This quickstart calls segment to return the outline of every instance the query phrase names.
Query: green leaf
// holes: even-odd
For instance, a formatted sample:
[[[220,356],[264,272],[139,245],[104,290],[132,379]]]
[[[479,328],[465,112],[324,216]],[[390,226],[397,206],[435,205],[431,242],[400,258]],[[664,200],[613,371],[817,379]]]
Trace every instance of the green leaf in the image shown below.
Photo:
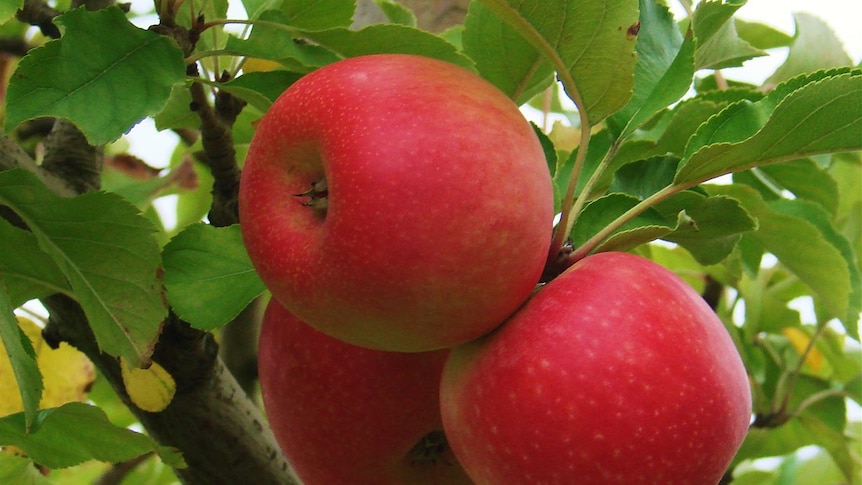
[[[758,222],[758,229],[750,233],[751,237],[765,250],[775,255],[779,261],[810,287],[833,315],[841,319],[849,336],[858,340],[858,302],[852,301],[856,293],[854,279],[848,267],[848,261],[840,248],[836,247],[835,236],[828,231],[824,232],[820,222],[813,223],[805,218],[810,207],[799,201],[768,205],[753,188],[741,185],[710,185],[707,190],[713,195],[722,195],[739,200],[742,205]],[[857,313],[856,318],[849,317],[855,309]],[[786,204],[798,204],[791,210]]]
[[[624,165],[615,172],[613,181],[610,186],[611,191],[625,193],[643,199],[668,186],[672,181],[678,161],[676,157],[655,157]]]
[[[756,102],[741,101],[730,106],[701,126],[690,139],[674,184],[693,185],[721,175],[761,165],[826,153],[862,149],[862,137],[858,136],[862,128],[862,73],[854,71],[838,74],[825,72],[806,77],[795,78],[778,87],[766,97]]]
[[[830,484],[851,483],[846,481],[852,477],[845,475],[826,451],[822,450],[816,450],[813,455],[798,453],[792,455],[783,461],[778,469],[779,473],[776,484],[785,485],[808,485],[816,483]]]
[[[337,27],[347,27],[351,25],[356,5],[356,0],[282,0],[281,10],[287,17],[286,24],[301,30],[322,30]]]
[[[680,224],[678,228],[662,239],[676,243],[688,250],[700,264],[707,265],[717,264],[730,255],[743,233],[756,229],[758,224],[736,200],[726,197],[707,197],[693,191],[684,191],[658,204],[654,207],[667,218],[676,217],[683,213],[686,224]]]
[[[330,50],[323,47],[294,40],[299,34],[295,28],[288,23],[289,19],[283,12],[275,10],[265,10],[259,13],[259,20],[266,22],[255,24],[247,39],[242,39],[232,36],[227,39],[225,50],[239,55],[276,61],[284,65],[289,69],[296,72],[305,73],[336,61],[340,58]]]
[[[378,6],[390,23],[404,25],[412,27],[417,27],[417,19],[413,12],[405,6],[390,0],[374,0],[374,3]]]
[[[780,198],[782,191],[788,191],[796,198],[810,201],[818,204],[833,215],[837,214],[840,195],[837,182],[829,173],[822,169],[811,158],[806,158],[755,168],[751,170],[734,174],[734,181],[743,179],[743,174],[751,174],[744,179],[750,184],[757,183],[766,188],[760,192],[767,200]]]
[[[854,63],[845,50],[840,40],[826,23],[812,15],[804,13],[793,13],[796,26],[796,33],[786,60],[764,83],[768,85],[773,85],[792,78],[797,75],[829,68],[850,66]]]
[[[300,78],[301,74],[282,70],[273,70],[275,71],[246,73],[228,82],[219,85],[220,89],[239,97],[265,113],[278,96],[286,89]]]
[[[0,483],[20,485],[53,485],[53,482],[43,475],[41,472],[29,458],[18,456],[11,453],[0,452]]]
[[[193,327],[205,330],[211,330],[227,324],[255,298],[266,289],[254,269],[244,247],[239,224],[220,229],[206,224],[195,224],[187,228],[171,240],[164,249],[164,277],[168,299],[179,316],[190,323]]]
[[[155,125],[157,130],[161,131],[167,129],[187,128],[198,129],[200,126],[200,118],[197,113],[189,109],[192,102],[190,91],[186,85],[176,85],[172,89],[168,100],[162,110],[154,116]]]
[[[824,209],[817,205],[803,200],[793,200],[781,199],[769,203],[769,208],[778,213],[799,218],[815,226],[825,240],[839,251],[844,260],[849,277],[850,288],[846,313],[840,313],[840,306],[829,305],[830,311],[836,312],[836,316],[843,321],[849,329],[857,329],[850,332],[851,336],[858,339],[858,322],[859,316],[862,311],[862,275],[859,268],[859,262],[847,238],[833,226],[830,216]]]
[[[87,316],[100,348],[111,355],[122,356],[136,365],[148,358],[166,311],[157,274],[160,263],[159,250],[152,223],[142,217],[136,208],[116,194],[95,192],[72,198],[62,198],[53,194],[30,172],[15,169],[0,172],[0,205],[8,206],[21,217],[38,241],[40,248],[50,256],[66,277],[75,297]]]
[[[70,290],[63,274],[48,254],[40,249],[36,237],[31,233],[13,226],[6,220],[0,217],[0,241],[3,241],[3,249],[0,253],[0,275],[4,280],[12,308],[16,308],[29,300],[46,296],[55,293],[69,293]]]
[[[553,66],[544,58],[516,31],[479,2],[471,2],[464,23],[462,38],[464,52],[472,58],[480,75],[489,81],[520,105],[536,95],[553,82]]]
[[[53,20],[62,28],[63,36],[31,51],[20,63],[10,81],[7,96],[5,130],[11,132],[18,123],[39,117],[54,116],[67,119],[80,129],[92,144],[102,144],[116,139],[143,118],[158,113],[167,102],[172,86],[185,79],[185,66],[182,53],[172,40],[149,31],[140,29],[129,23],[120,8],[110,7],[92,12],[80,8],[71,10]]]
[[[749,22],[738,18],[734,18],[734,22],[736,31],[740,38],[747,42],[755,48],[763,50],[789,46],[793,41],[793,37],[768,25],[758,22]]]
[[[403,25],[389,24],[376,24],[364,28],[358,31],[342,28],[332,29],[324,31],[306,32],[308,38],[345,57],[352,57],[382,53],[396,53],[420,55],[440,59],[473,70],[473,62],[457,50],[454,46],[440,37],[425,31]]]
[[[625,105],[630,98],[634,83],[635,43],[639,26],[637,4],[630,0],[569,0],[554,2],[543,0],[479,0],[516,31],[552,64],[569,95],[586,115],[593,126]]]
[[[8,357],[17,382],[23,405],[24,430],[29,431],[35,420],[43,390],[42,375],[38,367],[36,353],[30,340],[19,326],[13,311],[13,307],[5,289],[5,282],[2,274],[0,274],[0,340],[5,348],[5,353]]]
[[[610,193],[587,204],[579,215],[571,232],[572,246],[576,248],[640,202],[638,198],[623,193]],[[639,245],[659,238],[674,230],[676,223],[669,223],[663,216],[653,209],[648,209],[622,226],[596,248],[596,252],[628,250]]]
[[[729,67],[741,66],[743,61],[756,57],[767,55],[767,53],[754,47],[737,35],[733,14],[746,3],[746,0],[728,0],[727,2],[717,1],[708,1],[700,2],[693,15],[692,26],[697,43],[697,48],[695,54],[695,69],[719,69]]]
[[[94,406],[73,402],[59,407],[39,411],[36,424],[28,435],[25,431],[23,413],[19,413],[0,418],[0,444],[18,447],[34,461],[49,468],[63,468],[76,465],[91,459],[116,463],[128,460],[153,451],[157,452],[164,462],[170,466],[185,467],[184,462],[176,451],[159,445],[148,436],[111,424],[102,410]]]
[[[15,17],[16,12],[24,6],[24,0],[6,0],[0,4],[0,24],[5,23]]]
[[[611,121],[623,127],[619,136],[625,138],[662,110],[682,97],[689,89],[694,72],[694,41],[689,37],[684,40],[671,14],[666,6],[653,0],[640,0],[640,29],[636,45],[637,58],[634,74],[635,81],[632,98],[626,106],[612,116]]]

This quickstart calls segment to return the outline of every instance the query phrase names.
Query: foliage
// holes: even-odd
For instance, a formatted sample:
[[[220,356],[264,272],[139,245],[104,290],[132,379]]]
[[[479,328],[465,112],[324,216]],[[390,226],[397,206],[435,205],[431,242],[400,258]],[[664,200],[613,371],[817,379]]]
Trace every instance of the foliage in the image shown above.
[[[555,233],[550,275],[595,251],[628,250],[645,255],[682,275],[712,302],[736,342],[752,380],[755,421],[733,465],[734,484],[810,483],[799,477],[830,477],[836,482],[857,483],[860,472],[860,422],[846,411],[862,404],[862,363],[858,323],[862,306],[862,154],[862,76],[827,26],[811,15],[797,14],[795,36],[733,17],[745,0],[701,1],[687,18],[674,18],[663,2],[611,0],[473,0],[463,26],[438,35],[418,28],[411,10],[392,1],[377,1],[391,22],[352,29],[353,0],[242,1],[250,20],[226,20],[227,1],[183,2],[156,0],[160,24],[148,30],[135,27],[120,8],[70,9],[56,17],[60,38],[28,37],[14,13],[24,2],[0,5],[0,31],[37,43],[17,62],[8,61],[8,88],[2,90],[4,132],[38,159],[40,144],[23,134],[26,123],[49,117],[65,118],[111,157],[123,155],[122,136],[143,118],[153,117],[159,130],[208,133],[204,104],[219,110],[230,100],[239,108],[226,136],[240,163],[255,122],[280,92],[304,74],[341,58],[381,52],[405,52],[440,58],[478,72],[521,105],[541,106],[545,116],[570,120],[575,130],[557,124],[539,133],[545,147],[561,218]],[[90,404],[39,404],[53,379],[13,313],[28,301],[60,293],[75,299],[86,313],[100,350],[135,366],[147,366],[169,307],[196,328],[216,332],[265,290],[248,261],[237,226],[219,227],[199,223],[216,204],[220,172],[202,161],[200,152],[212,153],[205,137],[178,144],[169,168],[144,178],[127,166],[104,165],[101,191],[61,198],[30,170],[4,167],[0,179],[0,334],[20,391],[21,411],[0,419],[0,446],[14,446],[23,456],[0,452],[0,482],[44,483],[33,467],[64,468],[89,460],[117,462],[154,452],[169,466],[181,466],[181,458],[144,435],[123,429],[129,419],[111,392],[93,392]],[[777,47],[789,47],[789,58],[761,86],[725,79],[722,72]],[[175,214],[154,211],[154,201],[168,194],[178,197]],[[138,471],[170,479],[154,462]],[[758,459],[777,456],[777,466],[764,469]],[[562,93],[576,108],[563,108],[556,97]],[[63,483],[75,472],[51,475]],[[3,400],[16,391],[3,387]],[[166,228],[166,215],[178,222]]]

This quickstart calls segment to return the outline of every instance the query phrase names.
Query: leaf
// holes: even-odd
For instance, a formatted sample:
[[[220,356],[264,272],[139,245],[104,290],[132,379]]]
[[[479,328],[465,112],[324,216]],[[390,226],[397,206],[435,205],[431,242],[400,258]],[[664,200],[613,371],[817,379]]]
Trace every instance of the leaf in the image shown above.
[[[15,17],[16,12],[24,6],[24,0],[6,0],[0,4],[0,24],[3,24]]]
[[[67,119],[82,131],[90,143],[97,145],[115,140],[143,118],[158,113],[167,102],[172,86],[185,80],[185,66],[182,53],[175,43],[168,38],[133,26],[118,7],[110,7],[92,12],[81,8],[73,9],[53,20],[63,30],[63,36],[31,51],[21,61],[10,81],[7,96],[5,128],[9,133],[20,123],[37,117],[54,116]],[[120,98],[124,102],[111,102]],[[124,93],[136,93],[130,97]]]
[[[829,68],[850,66],[854,63],[845,50],[840,40],[826,23],[814,16],[806,13],[794,13],[796,32],[786,60],[765,82],[766,85],[773,85],[792,78],[798,75]]]
[[[417,20],[415,15],[409,8],[405,6],[390,0],[374,0],[374,2],[380,9],[390,23],[404,25],[412,27],[417,27]]]
[[[126,391],[133,404],[144,411],[155,413],[163,411],[171,402],[176,392],[176,384],[174,378],[161,365],[154,361],[146,368],[130,367],[127,361],[121,357],[120,362],[122,380]]]
[[[473,70],[473,64],[471,60],[461,53],[451,44],[440,37],[425,31],[403,25],[387,24],[375,24],[357,31],[344,28],[331,29],[325,31],[305,32],[306,36],[315,42],[345,57],[353,57],[365,55],[384,53],[397,53],[418,55],[439,59]]]
[[[301,30],[322,30],[337,27],[350,27],[356,7],[356,0],[283,0],[281,4],[281,10],[286,16],[286,24]]]
[[[204,224],[196,224],[189,227],[172,239],[164,249],[164,277],[168,298],[177,314],[196,328],[210,330],[221,327],[229,322],[265,289],[251,263],[245,250],[239,225],[219,228]]]
[[[16,308],[29,300],[46,296],[55,293],[69,293],[70,289],[63,274],[48,254],[41,250],[35,237],[32,233],[13,226],[5,218],[0,218],[0,241],[3,241],[3,249],[0,253],[0,275],[5,281],[6,287],[12,308]]]
[[[586,115],[593,126],[626,104],[629,100],[634,83],[635,43],[639,26],[637,4],[629,0],[569,0],[554,2],[543,0],[479,0],[483,5],[491,10],[516,31],[553,65],[569,95]]]
[[[620,134],[621,138],[629,135],[666,107],[680,99],[689,89],[694,72],[694,59],[695,45],[690,36],[684,39],[667,7],[653,0],[640,0],[640,28],[636,45],[637,59],[635,66],[633,95],[628,104],[612,116],[611,120],[622,127]]]
[[[276,10],[265,10],[259,13],[259,19],[265,23],[255,24],[248,38],[243,40],[233,36],[229,37],[226,43],[225,50],[236,54],[260,59],[278,61],[294,72],[305,73],[336,61],[340,58],[327,48],[294,40],[300,34],[294,27],[289,24],[289,19],[283,12]]]
[[[219,84],[221,89],[243,99],[265,113],[278,96],[282,94],[286,89],[300,78],[300,74],[283,70],[274,70],[266,72],[256,72],[246,73],[228,82]]]
[[[697,43],[697,48],[695,54],[695,69],[717,69],[741,66],[743,61],[756,57],[767,55],[767,53],[750,45],[737,34],[733,14],[746,3],[746,0],[728,0],[727,2],[717,1],[704,1],[699,3],[693,15],[692,26]]]
[[[848,298],[848,306],[846,314],[836,313],[837,317],[843,321],[850,329],[857,328],[849,333],[858,339],[858,331],[857,323],[862,311],[862,275],[859,268],[859,262],[847,238],[833,226],[830,216],[824,209],[817,205],[806,201],[781,199],[769,203],[769,208],[779,213],[800,218],[813,225],[830,244],[839,251],[844,260],[849,276],[850,290]],[[830,310],[834,312],[837,308],[830,306]]]
[[[96,377],[94,365],[84,354],[65,342],[61,342],[56,348],[52,348],[43,340],[41,327],[28,318],[17,317],[18,325],[23,332],[24,337],[33,349],[41,378],[38,383],[42,389],[41,396],[37,401],[39,408],[57,407],[68,402],[84,401]],[[9,389],[26,390],[19,387],[20,381],[4,381],[12,375],[6,370],[10,368],[10,358],[15,358],[0,350],[0,388]],[[0,416],[26,411],[21,400],[16,398],[13,392],[12,396],[6,395],[0,403]],[[36,409],[31,410],[35,413]]]
[[[796,78],[777,87],[771,94],[757,102],[742,101],[731,105],[702,125],[689,141],[674,183],[681,185],[693,185],[721,175],[761,165],[826,153],[862,149],[862,139],[858,136],[862,128],[862,72],[854,71],[838,74],[823,72],[806,77]]]
[[[53,482],[43,475],[41,471],[36,467],[32,460],[25,457],[15,455],[9,450],[0,450],[0,483],[20,485],[53,485]]]
[[[177,85],[172,88],[169,98],[162,110],[154,116],[155,128],[160,131],[167,129],[186,128],[198,129],[200,126],[200,116],[189,108],[192,102],[191,95],[188,88],[184,85]]]
[[[129,460],[144,454],[155,451],[167,465],[184,468],[184,462],[176,451],[159,445],[148,436],[111,424],[102,409],[82,403],[69,403],[59,407],[39,411],[36,421],[38,425],[28,435],[24,431],[23,415],[19,413],[0,418],[0,445],[10,445],[19,448],[34,461],[49,468],[66,468],[92,459],[116,463]]]
[[[571,236],[573,247],[578,248],[601,230],[640,202],[638,198],[620,193],[610,193],[587,204],[577,218],[571,232]],[[630,249],[644,243],[657,239],[673,231],[676,224],[670,223],[654,209],[648,209],[625,224],[595,248],[597,252],[608,251],[622,251]]]
[[[736,200],[726,197],[707,197],[693,191],[684,191],[658,204],[654,207],[667,218],[680,217],[679,214],[684,213],[684,223],[662,239],[676,243],[688,250],[701,265],[717,264],[730,255],[743,233],[757,229],[757,223],[745,209]]]
[[[811,342],[811,337],[808,333],[797,327],[785,327],[781,332],[788,340],[793,348],[800,356],[804,354]],[[811,367],[815,371],[819,371],[823,365],[823,353],[816,347],[812,347],[805,358],[805,363]]]
[[[464,23],[462,38],[464,52],[474,60],[478,73],[520,105],[536,95],[553,82],[553,66],[535,50],[527,41],[512,28],[479,2],[471,2]]]
[[[18,324],[4,287],[3,278],[0,274],[0,336],[5,352],[0,353],[0,368],[6,371],[0,373],[0,381],[4,390],[3,405],[8,406],[8,402],[20,403],[23,413],[25,430],[29,431],[35,420],[38,407],[43,391],[43,384],[42,375],[37,365],[36,354],[32,344]],[[14,394],[13,388],[17,390],[20,400],[6,394]]]
[[[738,18],[734,18],[735,29],[740,38],[747,42],[755,48],[763,50],[789,46],[793,41],[793,37],[768,25],[758,22],[750,22]]]
[[[616,192],[622,192],[643,199],[666,187],[672,182],[678,161],[676,157],[655,157],[624,165],[615,172],[613,181],[609,190]]]
[[[848,317],[854,310],[858,313],[859,303],[851,300],[851,295],[856,294],[855,285],[845,256],[833,241],[835,237],[799,214],[809,209],[796,206],[796,214],[783,204],[799,204],[801,201],[784,202],[780,205],[768,205],[753,188],[741,185],[712,185],[707,188],[711,195],[722,195],[739,200],[742,205],[758,222],[759,228],[749,235],[765,250],[775,255],[779,261],[810,287],[833,315],[841,319],[849,335],[855,339],[859,339],[857,318]]]
[[[0,172],[0,204],[8,206],[23,219],[38,241],[40,248],[50,256],[66,277],[74,296],[85,312],[101,350],[112,355],[121,356],[136,364],[148,358],[166,312],[157,271],[160,263],[158,244],[153,236],[154,226],[141,216],[136,208],[115,194],[95,192],[72,198],[62,198],[53,194],[30,172],[15,169]]]
[[[839,201],[838,185],[835,179],[822,169],[811,158],[807,158],[759,167],[753,170],[757,176],[767,179],[769,183],[780,189],[792,193],[796,198],[810,201],[818,204],[833,215],[837,213]]]

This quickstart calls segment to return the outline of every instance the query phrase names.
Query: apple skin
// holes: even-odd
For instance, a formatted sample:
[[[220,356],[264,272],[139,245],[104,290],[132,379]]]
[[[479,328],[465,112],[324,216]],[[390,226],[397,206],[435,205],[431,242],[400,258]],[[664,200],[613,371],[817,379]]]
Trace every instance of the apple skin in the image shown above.
[[[466,485],[472,483],[446,446],[434,460],[417,461],[410,453],[415,444],[431,432],[442,431],[439,403],[439,382],[448,349],[422,353],[395,353],[368,349],[341,342],[317,331],[300,321],[275,300],[270,300],[263,318],[259,347],[259,374],[263,401],[270,425],[285,456],[305,485]]]
[[[553,217],[552,184],[540,141],[515,104],[488,82],[456,65],[413,55],[381,54],[341,60],[304,76],[281,95],[258,124],[243,169],[239,197],[239,210],[245,245],[254,266],[273,295],[302,320],[325,333],[360,346],[393,351],[424,351],[451,347],[487,333],[517,309],[535,288],[548,254]],[[297,197],[325,179],[326,191]]]
[[[747,433],[751,414],[751,394],[745,368],[724,325],[696,292],[670,271],[642,257],[624,253],[600,253],[583,259],[536,293],[510,320],[490,335],[451,351],[441,386],[441,404],[444,426],[451,448],[476,484],[619,484],[706,485],[718,482]]]

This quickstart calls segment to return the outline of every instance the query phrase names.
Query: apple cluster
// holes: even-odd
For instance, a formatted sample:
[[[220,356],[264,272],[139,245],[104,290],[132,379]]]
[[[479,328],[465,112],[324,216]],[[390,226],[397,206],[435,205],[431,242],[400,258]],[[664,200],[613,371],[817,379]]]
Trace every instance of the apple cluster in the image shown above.
[[[261,388],[269,422],[289,462],[306,485],[373,484],[717,484],[747,432],[752,400],[745,368],[724,325],[694,290],[668,270],[644,258],[626,253],[599,253],[583,259],[547,284],[536,287],[548,256],[554,213],[551,180],[541,143],[515,104],[488,82],[466,70],[441,61],[410,55],[373,55],[339,61],[304,76],[281,95],[259,123],[247,155],[240,187],[240,220],[249,257],[272,295],[261,329],[259,360]]]

